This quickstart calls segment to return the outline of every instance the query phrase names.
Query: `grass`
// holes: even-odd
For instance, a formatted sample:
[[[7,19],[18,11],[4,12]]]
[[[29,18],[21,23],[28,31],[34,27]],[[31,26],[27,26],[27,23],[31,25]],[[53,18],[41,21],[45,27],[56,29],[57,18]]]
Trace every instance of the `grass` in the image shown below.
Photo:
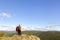
[[[33,35],[23,34],[22,35],[18,36],[20,35],[15,35],[11,37],[5,37],[7,36],[3,37],[0,37],[0,40],[40,40],[39,37]]]
[[[41,31],[27,31],[23,32],[23,33],[36,35],[37,36],[42,40],[60,40],[60,32],[56,31],[45,31],[47,32]]]
[[[37,36],[42,40],[60,40],[60,32],[56,31],[45,31],[47,32],[43,31],[24,31],[21,33],[25,34],[32,35],[30,34]],[[2,40],[2,37],[7,40],[8,40],[8,38],[16,34],[16,32],[14,33],[11,32],[9,35],[9,32],[5,33],[7,32],[3,32],[1,33],[0,31],[0,40]],[[7,36],[7,34],[8,34],[8,35]],[[7,38],[6,39],[6,37],[7,37]]]

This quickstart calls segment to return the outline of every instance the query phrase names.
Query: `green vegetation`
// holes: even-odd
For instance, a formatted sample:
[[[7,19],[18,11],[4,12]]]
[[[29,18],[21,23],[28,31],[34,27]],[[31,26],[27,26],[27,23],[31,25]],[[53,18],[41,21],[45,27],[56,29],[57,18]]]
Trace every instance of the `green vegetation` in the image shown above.
[[[42,40],[60,40],[60,32],[54,31],[45,31],[47,32],[43,31],[27,31],[23,32],[23,33],[36,35],[37,36]]]
[[[45,31],[47,32],[43,31],[22,31],[22,34],[25,34],[32,35],[30,34],[38,36],[41,40],[60,40],[60,32],[58,31]],[[6,36],[12,36],[18,33],[14,32],[0,32],[0,37]],[[0,39],[1,39],[2,38],[0,38]]]
[[[0,33],[0,37],[2,37],[6,36],[5,32],[1,31]]]

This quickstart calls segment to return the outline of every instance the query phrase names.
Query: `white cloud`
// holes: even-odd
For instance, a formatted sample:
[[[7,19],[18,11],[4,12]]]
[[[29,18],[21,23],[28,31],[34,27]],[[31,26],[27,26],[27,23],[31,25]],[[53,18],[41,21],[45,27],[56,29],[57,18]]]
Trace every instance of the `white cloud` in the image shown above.
[[[0,31],[15,31],[16,27],[15,25],[5,24],[0,24]]]
[[[6,18],[10,18],[12,16],[8,13],[4,12],[2,13],[0,13],[0,16]]]
[[[0,25],[0,30],[5,31],[15,31],[15,27],[14,26],[10,26]]]

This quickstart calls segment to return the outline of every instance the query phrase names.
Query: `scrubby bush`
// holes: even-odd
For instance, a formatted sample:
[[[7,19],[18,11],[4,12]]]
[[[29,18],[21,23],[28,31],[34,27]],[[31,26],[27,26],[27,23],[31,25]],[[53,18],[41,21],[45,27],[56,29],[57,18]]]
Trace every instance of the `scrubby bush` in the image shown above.
[[[5,32],[0,32],[0,37],[1,37],[5,36]]]

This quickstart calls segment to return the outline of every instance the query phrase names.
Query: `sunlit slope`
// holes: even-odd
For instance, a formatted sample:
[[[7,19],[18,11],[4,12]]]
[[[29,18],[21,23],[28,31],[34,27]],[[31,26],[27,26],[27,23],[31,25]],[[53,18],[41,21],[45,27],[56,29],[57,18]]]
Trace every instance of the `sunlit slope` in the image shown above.
[[[0,40],[40,40],[40,38],[36,36],[32,35],[22,34],[21,36],[17,35],[15,35],[11,37],[0,37]]]

